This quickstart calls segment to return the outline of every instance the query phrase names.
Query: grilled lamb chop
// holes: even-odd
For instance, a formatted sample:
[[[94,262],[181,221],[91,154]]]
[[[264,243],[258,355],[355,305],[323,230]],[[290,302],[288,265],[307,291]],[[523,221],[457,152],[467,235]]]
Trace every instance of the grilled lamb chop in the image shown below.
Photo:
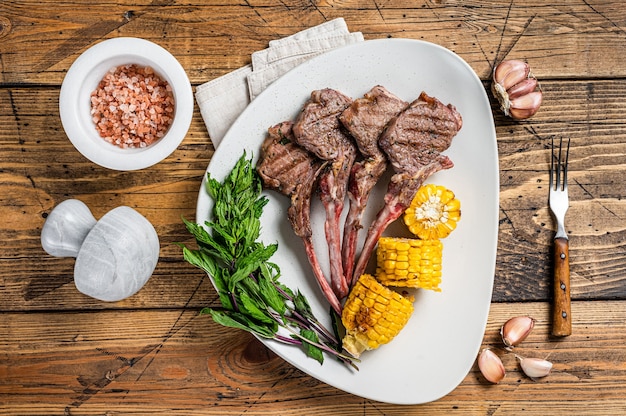
[[[323,272],[313,248],[312,233],[310,219],[310,203],[314,187],[319,176],[326,164],[294,142],[292,130],[293,123],[288,121],[279,124],[268,129],[268,135],[262,145],[257,170],[266,188],[273,189],[283,194],[291,197],[291,205],[288,211],[288,218],[296,235],[302,239],[307,256],[319,285],[324,295],[334,310],[340,315],[342,308],[340,302],[330,286]]]
[[[396,173],[392,177],[384,200],[386,205],[379,213],[370,227],[353,276],[353,281],[364,273],[372,253],[381,235],[388,225],[402,215],[411,202],[415,194],[426,178],[439,170],[452,168],[453,164],[449,158],[441,153],[449,147],[453,138],[463,125],[461,116],[452,105],[445,105],[435,98],[427,96],[423,91],[418,98],[410,104],[408,108],[392,119],[379,139],[379,145],[390,161]]]
[[[349,283],[354,284],[352,277],[356,255],[356,248],[359,230],[363,227],[361,221],[371,191],[387,168],[387,158],[378,146],[378,140],[388,122],[410,104],[397,97],[381,86],[375,86],[361,98],[354,101],[339,117],[341,122],[355,140],[363,159],[354,163],[350,175],[348,186],[349,209],[344,226],[342,253],[344,275]]]
[[[314,90],[295,121],[293,128],[294,137],[297,143],[321,159],[329,162],[319,181],[320,196],[326,212],[325,231],[329,249],[331,285],[338,298],[341,299],[348,295],[349,286],[343,272],[341,253],[341,238],[340,219],[344,204],[345,195],[350,172],[357,155],[357,149],[351,139],[341,128],[338,117],[353,100],[334,89]]]

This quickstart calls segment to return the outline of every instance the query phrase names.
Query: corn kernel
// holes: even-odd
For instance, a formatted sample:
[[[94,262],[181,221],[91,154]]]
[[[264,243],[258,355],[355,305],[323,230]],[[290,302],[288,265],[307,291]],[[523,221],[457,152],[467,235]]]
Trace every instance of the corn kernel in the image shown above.
[[[440,240],[426,240],[383,237],[379,241],[377,252],[377,265],[376,278],[384,285],[392,286],[421,288],[440,291],[442,254],[443,246]],[[398,259],[401,255],[395,249],[402,246],[409,246],[407,261],[397,261],[392,263],[381,259],[387,258],[394,254]]]
[[[343,339],[343,345],[346,350],[357,358],[363,351],[377,348],[381,345],[390,342],[408,322],[413,310],[412,299],[404,297],[398,293],[382,285],[372,276],[367,274],[360,277],[350,292],[342,313],[342,322],[346,330],[346,334]],[[378,293],[372,297],[371,292]]]

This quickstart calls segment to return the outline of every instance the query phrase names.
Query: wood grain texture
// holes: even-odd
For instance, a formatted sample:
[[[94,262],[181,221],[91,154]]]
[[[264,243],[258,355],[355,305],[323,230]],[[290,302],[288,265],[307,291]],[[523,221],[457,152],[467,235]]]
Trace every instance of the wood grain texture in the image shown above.
[[[355,410],[364,415],[499,414],[565,414],[558,413],[618,415],[626,406],[626,366],[626,325],[623,319],[626,309],[623,302],[574,302],[575,326],[572,337],[555,340],[550,335],[550,309],[546,303],[493,304],[482,347],[494,348],[502,358],[508,373],[499,385],[487,384],[475,365],[456,390],[434,403],[415,406],[389,405],[349,395],[309,377],[277,357],[252,337],[239,331],[222,328],[193,310],[113,311],[30,313],[6,313],[0,327],[3,338],[0,355],[9,364],[0,370],[0,415],[20,414],[25,415],[167,414],[178,415],[301,415],[303,410],[316,415],[354,414]],[[554,363],[553,372],[544,379],[533,381],[523,375],[513,354],[500,350],[499,328],[508,318],[518,314],[529,314],[537,319],[533,332],[514,352],[522,356],[546,358]]]
[[[394,37],[421,39],[437,43],[459,53],[484,78],[488,77],[494,62],[508,56],[529,59],[539,78],[616,77],[626,73],[626,57],[619,53],[606,53],[607,49],[618,51],[626,46],[623,24],[626,12],[617,2],[606,1],[545,3],[539,0],[527,0],[523,2],[497,1],[429,1],[397,0],[380,3],[372,1],[292,1],[288,2],[260,1],[237,2],[233,0],[179,3],[174,1],[91,3],[87,12],[84,1],[57,2],[28,0],[24,1],[4,1],[1,14],[12,26],[4,32],[0,48],[4,67],[1,82],[58,85],[70,64],[86,48],[103,39],[122,36],[138,36],[157,42],[175,54],[196,84],[216,77],[248,62],[250,52],[266,47],[268,41],[338,17],[343,17],[353,31],[361,31],[367,39]]]
[[[547,3],[543,1],[388,0],[190,1],[159,0],[102,2],[33,0],[1,0],[0,5],[0,361],[0,415],[145,415],[287,415],[372,415],[622,415],[626,410],[626,139],[626,23],[626,9],[617,1],[591,0]],[[251,53],[266,47],[269,41],[342,16],[352,31],[361,31],[366,39],[405,38],[427,40],[453,50],[469,63],[488,89],[493,64],[506,58],[526,59],[543,86],[544,102],[539,112],[527,122],[515,122],[502,116],[490,93],[498,141],[500,177],[499,238],[491,309],[483,346],[498,348],[500,325],[513,315],[528,314],[537,319],[537,327],[516,353],[553,360],[554,373],[535,383],[521,373],[513,354],[501,354],[508,372],[502,384],[488,385],[475,366],[456,390],[442,399],[424,406],[393,406],[348,395],[310,377],[282,361],[248,334],[220,327],[198,314],[201,307],[218,304],[216,295],[206,276],[183,261],[177,242],[191,243],[180,217],[193,218],[200,182],[214,150],[197,107],[186,139],[171,156],[155,166],[136,172],[115,172],[92,164],[74,149],[62,130],[58,108],[59,87],[68,68],[85,49],[105,39],[124,36],[142,37],[164,46],[181,62],[195,87],[249,63]],[[73,285],[73,259],[52,258],[41,249],[40,232],[47,215],[58,203],[70,197],[85,201],[97,218],[118,205],[130,205],[153,222],[161,242],[159,264],[147,285],[137,294],[119,303],[102,303],[80,294]],[[550,337],[554,224],[548,209],[548,173],[551,138],[571,138],[569,181],[570,208],[566,217],[570,259],[573,335],[562,339]]]

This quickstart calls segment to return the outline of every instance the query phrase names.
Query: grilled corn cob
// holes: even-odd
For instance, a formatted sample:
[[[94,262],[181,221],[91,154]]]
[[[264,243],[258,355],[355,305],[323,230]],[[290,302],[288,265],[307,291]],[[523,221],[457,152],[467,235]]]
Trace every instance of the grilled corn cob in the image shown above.
[[[445,238],[455,229],[461,216],[460,203],[452,191],[440,185],[429,184],[421,187],[418,191],[413,199],[411,204],[404,214],[404,220],[410,231],[415,235],[422,239],[426,239]]]
[[[354,356],[358,358],[363,351],[375,349],[381,345],[389,342],[398,334],[408,321],[413,311],[412,297],[405,297],[394,291],[382,285],[371,275],[364,274],[359,279],[350,292],[342,312],[342,323],[347,332],[342,341],[344,349]]]
[[[376,279],[384,285],[390,286],[420,288],[440,291],[439,285],[441,281],[442,269],[442,257],[443,245],[439,239],[424,240],[401,238],[383,237],[378,241],[377,256],[377,262]]]

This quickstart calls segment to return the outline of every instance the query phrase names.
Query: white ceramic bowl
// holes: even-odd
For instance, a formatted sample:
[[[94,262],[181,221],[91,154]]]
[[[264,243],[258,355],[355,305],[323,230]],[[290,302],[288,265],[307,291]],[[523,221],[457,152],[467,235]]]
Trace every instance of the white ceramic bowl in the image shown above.
[[[173,55],[159,45],[143,39],[123,37],[111,39],[98,43],[81,54],[68,71],[63,81],[59,97],[60,115],[63,127],[68,137],[78,151],[87,158],[98,165],[115,170],[138,170],[154,165],[169,156],[178,146],[185,137],[190,125],[193,113],[193,95],[191,85],[186,72]],[[99,136],[90,113],[91,105],[90,96],[109,69],[126,64],[136,64],[140,66],[149,66],[171,86],[173,91],[175,110],[173,121],[165,136],[147,147],[141,148],[121,148],[107,142]]]

